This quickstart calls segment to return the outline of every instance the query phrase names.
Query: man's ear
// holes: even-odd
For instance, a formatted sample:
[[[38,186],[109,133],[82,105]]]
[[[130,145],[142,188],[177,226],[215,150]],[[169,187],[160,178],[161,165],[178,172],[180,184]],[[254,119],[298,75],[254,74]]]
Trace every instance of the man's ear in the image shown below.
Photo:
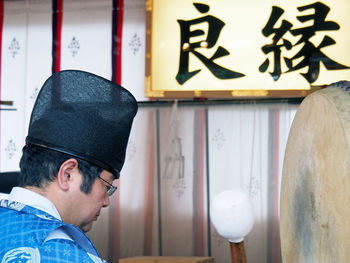
[[[72,158],[71,158],[62,163],[58,172],[57,177],[57,181],[58,185],[63,191],[67,191],[69,188],[71,176],[71,173],[77,170],[78,168],[78,162],[76,159]]]

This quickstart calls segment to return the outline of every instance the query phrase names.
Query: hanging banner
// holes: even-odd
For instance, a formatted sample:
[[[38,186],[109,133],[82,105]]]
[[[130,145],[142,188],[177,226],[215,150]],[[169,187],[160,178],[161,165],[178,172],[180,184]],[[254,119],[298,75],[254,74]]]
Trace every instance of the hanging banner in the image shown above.
[[[336,81],[350,78],[350,54],[348,50],[350,43],[350,16],[350,2],[346,0],[326,0],[319,2],[308,0],[293,0],[265,1],[249,0],[245,1],[219,0],[206,0],[199,2],[188,0],[147,0],[146,5],[147,14],[146,81],[145,95],[149,97],[162,98],[207,97],[302,97],[314,90]]]

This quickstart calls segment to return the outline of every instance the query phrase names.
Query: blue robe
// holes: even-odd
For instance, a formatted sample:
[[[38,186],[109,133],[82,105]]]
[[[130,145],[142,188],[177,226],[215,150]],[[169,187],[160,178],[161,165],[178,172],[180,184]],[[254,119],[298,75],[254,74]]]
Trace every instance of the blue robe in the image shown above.
[[[90,240],[81,230],[74,226],[63,222],[45,212],[18,202],[11,202],[7,200],[0,200],[0,257],[1,263],[14,262],[22,262],[67,263],[69,262],[80,263],[106,262],[100,258],[96,249]],[[46,240],[50,232],[60,227],[73,238],[76,242],[68,239],[56,238]]]

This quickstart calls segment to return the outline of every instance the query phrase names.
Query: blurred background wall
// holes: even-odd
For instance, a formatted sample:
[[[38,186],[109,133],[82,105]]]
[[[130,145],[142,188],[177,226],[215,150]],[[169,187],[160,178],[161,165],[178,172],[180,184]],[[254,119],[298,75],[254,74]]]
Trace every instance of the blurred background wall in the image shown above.
[[[187,256],[212,256],[219,262],[231,262],[229,243],[217,234],[209,219],[210,200],[221,191],[237,188],[245,190],[254,204],[255,226],[245,240],[247,258],[250,263],[281,262],[279,232],[279,198],[284,151],[290,126],[300,101],[296,100],[282,100],[166,101],[149,100],[144,95],[145,57],[145,0],[139,0],[12,0],[0,0],[0,44],[1,52],[0,91],[1,101],[11,102],[0,106],[0,172],[17,171],[32,106],[43,82],[55,71],[67,69],[85,70],[116,81],[133,93],[139,103],[139,110],[134,123],[127,151],[127,157],[118,186],[118,190],[111,203],[89,234],[103,257],[110,262],[118,262],[119,258],[142,255]]]

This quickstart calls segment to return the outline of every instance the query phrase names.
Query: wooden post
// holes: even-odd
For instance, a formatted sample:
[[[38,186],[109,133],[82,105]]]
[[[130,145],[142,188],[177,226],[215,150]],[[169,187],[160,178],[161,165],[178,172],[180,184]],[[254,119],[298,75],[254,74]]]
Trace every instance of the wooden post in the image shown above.
[[[232,259],[232,263],[246,263],[246,258],[244,246],[244,241],[237,243],[230,242],[231,253]]]

